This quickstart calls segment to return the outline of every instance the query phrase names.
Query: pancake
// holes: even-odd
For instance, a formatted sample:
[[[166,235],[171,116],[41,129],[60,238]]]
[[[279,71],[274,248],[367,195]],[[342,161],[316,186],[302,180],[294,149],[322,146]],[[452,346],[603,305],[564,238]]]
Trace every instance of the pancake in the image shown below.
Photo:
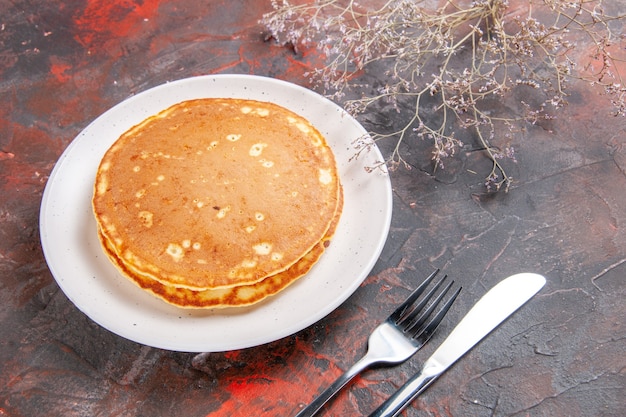
[[[124,264],[114,253],[106,240],[99,234],[105,251],[113,263],[120,271],[125,276],[140,287],[153,295],[174,306],[185,308],[219,308],[248,306],[259,302],[283,290],[307,273],[315,265],[329,245],[334,234],[340,217],[340,209],[323,239],[310,251],[287,270],[266,278],[254,284],[225,288],[195,291],[185,288],[164,285],[160,282],[133,272],[127,269]]]
[[[240,99],[200,99],[178,103],[125,132],[105,154],[98,169],[93,196],[93,207],[102,241],[120,268],[167,286],[192,290],[213,290],[251,285],[287,270],[321,243],[340,208],[339,199],[341,188],[333,155],[324,138],[306,119],[276,104]]]

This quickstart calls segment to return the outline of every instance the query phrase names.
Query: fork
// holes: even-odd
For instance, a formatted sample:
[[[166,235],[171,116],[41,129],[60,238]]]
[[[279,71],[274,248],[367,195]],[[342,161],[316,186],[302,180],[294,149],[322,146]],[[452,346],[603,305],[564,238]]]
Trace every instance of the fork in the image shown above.
[[[342,388],[357,375],[372,365],[377,364],[398,364],[407,360],[421,348],[431,337],[459,294],[461,287],[446,301],[434,317],[428,320],[431,315],[442,300],[454,282],[448,283],[440,293],[429,303],[448,275],[440,279],[428,293],[412,308],[411,307],[417,300],[440,270],[436,269],[428,278],[413,291],[405,301],[392,312],[390,316],[373,331],[368,340],[367,353],[307,406],[298,413],[296,417],[312,417]]]

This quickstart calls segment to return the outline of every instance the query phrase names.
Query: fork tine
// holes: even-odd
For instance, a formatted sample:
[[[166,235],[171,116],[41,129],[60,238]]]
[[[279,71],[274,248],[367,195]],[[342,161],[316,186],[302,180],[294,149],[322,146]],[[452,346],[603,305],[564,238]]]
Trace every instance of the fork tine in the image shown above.
[[[405,333],[409,333],[413,330],[423,328],[429,317],[446,294],[454,282],[455,281],[450,282],[438,295],[432,302],[431,301],[435,293],[443,283],[447,276],[446,274],[424,297],[406,316],[402,318],[396,323]],[[425,310],[424,307],[430,302],[431,304]]]
[[[412,337],[416,340],[422,345],[426,343],[430,339],[448,311],[457,298],[461,291],[462,287],[459,287],[451,297],[450,297],[439,311],[422,330],[420,330]]]
[[[440,270],[438,268],[426,278],[423,283],[418,286],[400,306],[398,306],[388,318],[389,321],[396,323],[406,312],[409,308],[417,299],[424,291]]]

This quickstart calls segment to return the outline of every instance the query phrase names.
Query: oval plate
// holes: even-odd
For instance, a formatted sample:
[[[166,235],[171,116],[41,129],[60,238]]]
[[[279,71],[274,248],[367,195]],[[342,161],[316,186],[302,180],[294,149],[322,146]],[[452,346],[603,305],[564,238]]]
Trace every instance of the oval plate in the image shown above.
[[[276,79],[247,75],[210,75],[184,79],[155,87],[123,101],[103,114],[83,130],[65,150],[51,173],[43,195],[40,217],[41,240],[46,261],[58,284],[70,300],[84,313],[103,327],[125,338],[153,347],[186,352],[216,352],[250,347],[278,340],[305,328],[324,317],[346,300],[366,278],[380,255],[388,234],[392,210],[392,192],[388,175],[378,170],[369,174],[364,169],[383,159],[377,147],[355,159],[353,141],[367,133],[359,123],[334,103],[308,89]],[[91,203],[96,171],[105,152],[121,134],[134,125],[172,105],[185,100],[210,97],[244,98],[276,103],[305,117],[324,134],[336,157],[345,197],[343,213],[330,247],[309,273],[276,295],[251,307],[203,310],[179,309],[152,296],[121,275],[106,257],[99,243]]]

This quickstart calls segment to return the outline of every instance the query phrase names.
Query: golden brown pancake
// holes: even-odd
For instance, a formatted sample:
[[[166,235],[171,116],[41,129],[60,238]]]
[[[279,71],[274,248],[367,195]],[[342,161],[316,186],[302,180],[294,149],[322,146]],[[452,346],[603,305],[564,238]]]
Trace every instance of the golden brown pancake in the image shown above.
[[[248,306],[259,302],[281,291],[307,273],[321,257],[335,232],[340,216],[340,208],[324,238],[310,251],[287,270],[266,278],[254,284],[225,288],[195,291],[190,289],[165,285],[149,277],[134,273],[127,268],[114,253],[106,240],[99,234],[103,247],[110,259],[120,272],[140,287],[168,303],[182,308],[216,308]]]
[[[146,120],[123,134],[105,154],[98,169],[93,200],[93,206],[101,237],[121,266],[136,276],[148,277],[167,286],[199,290],[227,288],[254,284],[288,269],[311,251],[326,235],[339,206],[340,184],[333,155],[324,138],[307,120],[284,108],[271,103],[236,99],[200,99],[179,103]]]

